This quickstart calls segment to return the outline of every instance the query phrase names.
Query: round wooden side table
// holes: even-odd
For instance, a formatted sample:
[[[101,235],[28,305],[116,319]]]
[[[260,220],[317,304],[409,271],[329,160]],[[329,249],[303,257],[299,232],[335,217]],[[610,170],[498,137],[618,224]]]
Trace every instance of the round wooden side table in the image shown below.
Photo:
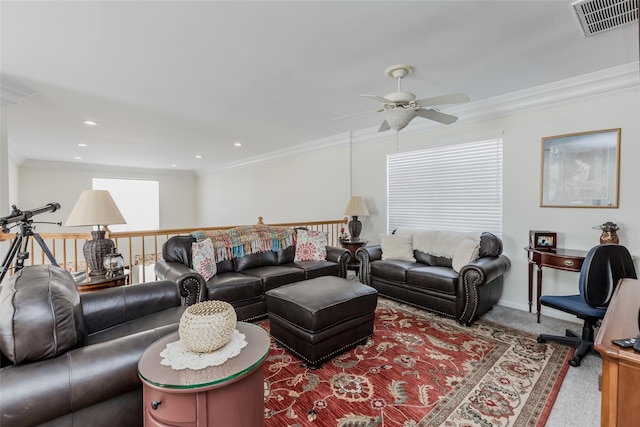
[[[247,344],[238,355],[217,366],[213,366],[198,370],[187,369],[175,370],[169,366],[161,365],[161,353],[169,343],[179,340],[178,332],[169,335],[153,343],[143,354],[138,365],[138,372],[143,384],[144,427],[189,426],[197,427],[216,426],[255,427],[264,426],[264,377],[262,365],[268,354],[270,343],[270,336],[261,327],[248,323],[238,322],[236,328],[240,333],[244,334]]]

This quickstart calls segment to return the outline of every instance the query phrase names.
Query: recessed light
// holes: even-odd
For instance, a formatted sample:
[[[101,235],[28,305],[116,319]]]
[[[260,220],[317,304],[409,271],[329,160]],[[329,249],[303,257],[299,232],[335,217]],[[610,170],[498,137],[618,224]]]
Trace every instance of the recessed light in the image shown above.
[[[81,147],[87,147],[87,144],[83,143],[78,143],[78,146]]]
[[[178,166],[176,164],[172,164],[172,165],[170,166],[174,168]]]
[[[92,126],[97,126],[98,124],[99,123],[91,120],[86,120],[83,122],[85,125]]]
[[[75,156],[74,159],[78,160],[82,160],[82,157],[78,156]]]
[[[235,141],[234,146],[239,147],[243,146],[242,145],[242,143],[240,142],[236,142]]]
[[[197,159],[201,159],[203,157],[201,155],[197,155],[195,156]]]

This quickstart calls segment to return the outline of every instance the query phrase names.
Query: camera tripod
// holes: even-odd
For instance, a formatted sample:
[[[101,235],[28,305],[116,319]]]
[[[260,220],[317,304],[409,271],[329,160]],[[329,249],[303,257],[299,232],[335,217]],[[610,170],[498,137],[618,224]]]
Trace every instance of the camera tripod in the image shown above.
[[[40,246],[43,252],[47,257],[53,266],[58,266],[57,262],[55,258],[40,235],[33,230],[32,220],[23,220],[20,225],[20,231],[16,233],[15,238],[12,243],[9,251],[3,261],[0,271],[0,283],[1,283],[10,267],[14,257],[18,256],[15,263],[14,273],[20,270],[24,267],[24,261],[29,258],[28,245],[29,237],[33,236],[35,240]]]

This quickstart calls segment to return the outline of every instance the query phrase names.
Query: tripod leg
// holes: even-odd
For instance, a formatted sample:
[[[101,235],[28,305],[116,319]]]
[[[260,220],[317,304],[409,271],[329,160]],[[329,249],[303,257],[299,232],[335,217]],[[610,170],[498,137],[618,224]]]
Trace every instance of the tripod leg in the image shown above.
[[[22,234],[17,234],[8,252],[3,261],[1,270],[0,271],[0,283],[1,283],[9,269],[12,261],[19,249],[21,245],[22,239]]]
[[[52,266],[58,266],[57,262],[55,258],[49,249],[46,244],[38,233],[33,233],[33,236],[37,242],[38,242],[41,247],[43,251],[47,256]]]

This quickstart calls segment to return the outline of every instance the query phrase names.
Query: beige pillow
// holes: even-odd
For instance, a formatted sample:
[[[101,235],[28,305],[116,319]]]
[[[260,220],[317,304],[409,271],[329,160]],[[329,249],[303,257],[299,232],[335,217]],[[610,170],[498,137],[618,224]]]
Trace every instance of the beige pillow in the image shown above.
[[[382,260],[398,260],[414,262],[416,261],[413,255],[413,244],[411,235],[393,235],[381,234],[380,237],[382,253]]]
[[[452,261],[452,267],[454,271],[459,272],[465,265],[477,260],[479,255],[479,250],[480,242],[481,241],[469,238],[466,238],[458,247],[455,252]]]

